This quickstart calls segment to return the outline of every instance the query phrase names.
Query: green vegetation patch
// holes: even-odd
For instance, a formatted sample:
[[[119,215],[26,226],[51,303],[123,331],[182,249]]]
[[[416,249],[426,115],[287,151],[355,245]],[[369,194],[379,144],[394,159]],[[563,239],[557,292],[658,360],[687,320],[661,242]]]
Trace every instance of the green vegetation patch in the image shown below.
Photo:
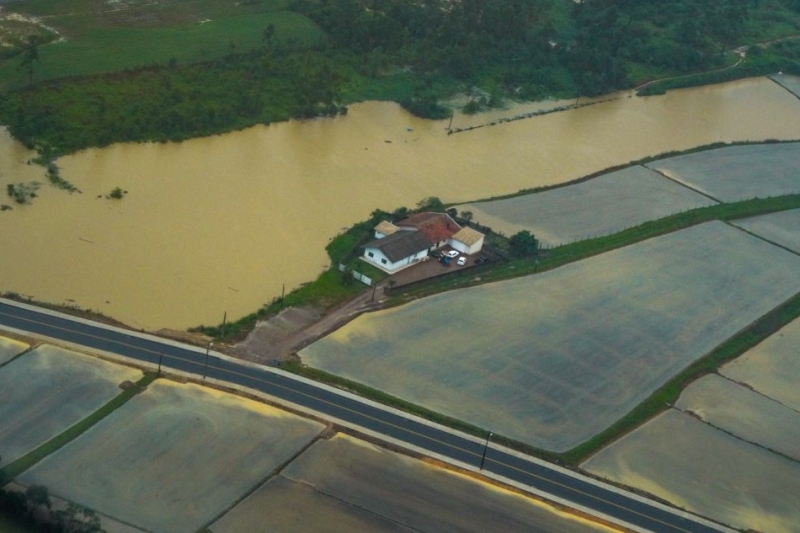
[[[291,40],[295,45],[306,47],[319,42],[323,35],[315,24],[300,14],[283,11],[233,16],[207,21],[199,21],[172,27],[143,28],[117,27],[89,28],[78,38],[39,46],[39,61],[34,67],[34,78],[38,80],[112,72],[146,66],[191,63],[224,57],[232,53],[245,52],[263,45],[264,29],[271,25],[275,28],[275,43]],[[25,85],[28,80],[19,57],[0,64],[0,86]]]
[[[609,0],[570,3],[541,0],[497,0],[486,2],[371,0],[276,0],[165,2],[126,2],[118,9],[90,0],[63,2],[40,0],[11,6],[31,14],[44,16],[62,39],[49,30],[35,35],[37,46],[22,38],[0,58],[0,88],[8,102],[0,106],[0,121],[10,125],[12,133],[28,145],[61,153],[122,141],[184,139],[297,116],[318,116],[337,111],[335,105],[365,99],[394,99],[419,116],[442,118],[453,112],[440,102],[458,93],[479,94],[471,108],[498,104],[505,97],[522,100],[600,94],[636,85],[648,79],[669,78],[642,91],[661,92],[671,87],[715,82],[773,72],[797,72],[798,45],[789,38],[800,26],[800,6],[789,0],[772,0],[768,7],[735,0],[687,0],[674,6],[651,0],[620,5]],[[177,99],[172,85],[131,83],[136,74],[127,73],[124,82],[132,91],[109,88],[107,77],[94,75],[145,68],[191,90]],[[733,47],[778,37],[787,39],[761,47],[753,46],[742,64],[724,71],[738,56],[723,53]],[[173,71],[200,60],[211,75],[176,81]],[[287,61],[292,64],[281,73],[253,85],[246,80]],[[326,59],[287,58],[312,47]],[[126,107],[142,99],[145,113]],[[61,116],[61,109],[71,109],[70,121]],[[75,110],[74,95],[86,95]],[[209,84],[230,88],[209,92]],[[227,62],[227,68],[218,69],[217,61]],[[241,86],[241,95],[229,90]],[[152,98],[160,107],[145,103]]]
[[[241,128],[255,124],[338,112],[337,75],[330,69],[325,54],[308,51],[263,56],[258,53],[231,55],[210,63],[148,69],[102,77],[92,77],[51,84],[44,84],[11,93],[7,99],[0,101],[0,117],[12,134],[29,146],[51,154],[65,153],[92,146],[102,146],[118,141],[175,140]]]

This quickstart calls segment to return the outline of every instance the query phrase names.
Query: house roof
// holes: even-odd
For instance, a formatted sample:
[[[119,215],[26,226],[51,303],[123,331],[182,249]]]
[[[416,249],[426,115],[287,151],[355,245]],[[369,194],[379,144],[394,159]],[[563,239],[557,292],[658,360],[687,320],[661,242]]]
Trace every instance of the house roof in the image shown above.
[[[393,234],[398,231],[399,228],[390,222],[383,220],[379,224],[375,226],[374,230],[387,236]]]
[[[461,228],[451,217],[443,213],[423,212],[421,213],[416,213],[396,223],[397,226],[413,227],[428,238],[431,244],[435,244],[448,239],[458,232]]]
[[[468,246],[472,246],[483,238],[485,236],[483,234],[469,227],[465,227],[454,234],[452,238]]]
[[[412,231],[401,231],[366,244],[364,248],[373,248],[379,250],[393,263],[405,258],[409,257],[429,248],[431,244],[427,237],[420,232]]]

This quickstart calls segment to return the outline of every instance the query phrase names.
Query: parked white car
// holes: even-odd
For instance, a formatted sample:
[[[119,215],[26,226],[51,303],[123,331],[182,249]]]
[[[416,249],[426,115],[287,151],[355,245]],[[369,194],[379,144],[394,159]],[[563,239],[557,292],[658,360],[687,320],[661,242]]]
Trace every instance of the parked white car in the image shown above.
[[[466,264],[467,258],[466,256],[461,256],[457,261],[457,265],[459,266],[463,266]]]
[[[459,254],[460,253],[456,250],[451,250],[443,254],[447,257],[454,258],[458,256]]]

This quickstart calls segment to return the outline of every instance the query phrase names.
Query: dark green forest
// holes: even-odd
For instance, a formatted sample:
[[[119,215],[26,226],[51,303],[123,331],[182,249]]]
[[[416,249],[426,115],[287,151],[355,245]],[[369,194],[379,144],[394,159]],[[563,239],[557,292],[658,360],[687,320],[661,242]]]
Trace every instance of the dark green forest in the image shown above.
[[[207,62],[152,64],[119,72],[37,81],[36,71],[39,60],[35,42],[19,47],[17,59],[27,72],[26,82],[0,93],[0,119],[19,140],[49,156],[120,141],[176,140],[232,130],[255,124],[345,112],[347,103],[368,99],[395,100],[419,116],[442,118],[452,113],[441,101],[457,93],[477,94],[473,110],[511,98],[521,100],[601,94],[638,85],[650,80],[718,70],[735,64],[740,58],[730,50],[750,44],[746,60],[722,74],[697,78],[696,84],[775,72],[799,72],[800,46],[791,37],[800,33],[800,0],[538,0],[290,0],[285,8],[312,21],[324,34],[322,41],[302,44],[273,25],[264,28],[261,44],[247,50],[231,49],[229,54]]]

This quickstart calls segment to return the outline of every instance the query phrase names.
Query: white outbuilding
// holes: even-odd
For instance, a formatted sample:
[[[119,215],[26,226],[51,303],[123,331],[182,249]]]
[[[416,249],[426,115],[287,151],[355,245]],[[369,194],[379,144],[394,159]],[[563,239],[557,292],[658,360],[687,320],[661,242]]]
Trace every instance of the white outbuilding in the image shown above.
[[[454,234],[450,239],[449,243],[451,247],[466,255],[471,255],[481,251],[484,241],[484,235],[481,233],[469,227],[464,227]]]

